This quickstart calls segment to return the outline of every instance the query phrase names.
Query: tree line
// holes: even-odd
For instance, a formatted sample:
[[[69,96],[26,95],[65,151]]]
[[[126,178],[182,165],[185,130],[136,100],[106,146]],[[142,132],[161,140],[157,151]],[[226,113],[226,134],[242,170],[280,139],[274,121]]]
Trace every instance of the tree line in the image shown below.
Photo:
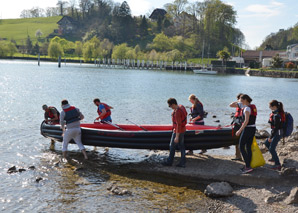
[[[28,17],[36,16],[41,14],[45,16],[60,15],[67,15],[73,18],[78,24],[79,29],[70,35],[63,35],[61,36],[73,43],[72,48],[74,54],[79,55],[79,53],[86,59],[101,57],[115,57],[122,58],[125,52],[127,58],[149,58],[181,60],[188,58],[192,58],[201,57],[204,51],[206,56],[215,57],[219,50],[232,50],[240,48],[244,45],[245,41],[243,33],[235,27],[237,14],[231,5],[226,4],[220,0],[207,0],[190,3],[186,0],[176,0],[163,6],[167,14],[158,16],[154,19],[151,19],[146,16],[132,16],[130,7],[126,1],[120,3],[116,3],[110,0],[79,0],[61,1],[59,0],[53,13],[38,12],[34,12],[33,7]],[[70,51],[62,45],[62,50],[66,53]],[[49,49],[52,41],[47,44]]]

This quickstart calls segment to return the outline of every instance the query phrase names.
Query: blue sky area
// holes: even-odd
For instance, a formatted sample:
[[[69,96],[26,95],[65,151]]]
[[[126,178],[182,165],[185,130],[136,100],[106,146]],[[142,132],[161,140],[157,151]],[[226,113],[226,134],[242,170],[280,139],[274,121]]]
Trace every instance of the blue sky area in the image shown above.
[[[225,3],[232,5],[237,12],[237,27],[241,29],[245,36],[247,45],[253,49],[261,44],[265,37],[271,33],[279,31],[279,29],[286,29],[298,23],[298,0],[224,0]],[[57,0],[0,0],[0,18],[4,19],[13,18],[19,18],[20,14],[23,9],[30,9],[36,6],[43,8],[56,6]],[[131,8],[133,15],[147,15],[155,8],[162,8],[167,3],[173,2],[170,0],[127,0],[127,1]],[[121,0],[114,0],[114,2],[124,2]],[[189,0],[189,2],[196,2],[193,0]]]

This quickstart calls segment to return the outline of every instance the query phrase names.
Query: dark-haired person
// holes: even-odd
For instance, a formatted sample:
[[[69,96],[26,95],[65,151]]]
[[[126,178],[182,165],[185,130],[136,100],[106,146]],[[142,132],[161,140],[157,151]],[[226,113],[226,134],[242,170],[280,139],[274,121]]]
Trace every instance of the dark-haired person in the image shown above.
[[[194,94],[191,94],[188,99],[192,104],[191,111],[190,116],[191,114],[190,123],[197,125],[204,125],[204,110],[203,105],[199,100]],[[187,153],[187,155],[191,155],[193,154],[193,150],[189,150]],[[206,149],[202,149],[200,153],[201,154],[206,153],[207,151]]]
[[[234,115],[233,120],[231,124],[232,126],[233,124],[233,132],[234,134],[239,130],[241,126],[241,122],[242,118],[241,113],[243,106],[240,99],[241,95],[243,95],[244,94],[240,93],[236,96],[237,100],[238,101],[232,102],[229,106],[237,109]],[[235,145],[235,158],[231,159],[234,160],[242,161],[241,153],[239,148],[239,144]]]
[[[67,156],[67,151],[68,143],[73,139],[83,153],[85,159],[88,159],[84,145],[82,143],[81,139],[81,135],[80,120],[84,119],[83,115],[78,108],[74,107],[75,106],[70,106],[67,100],[62,100],[61,104],[63,109],[60,114],[60,121],[61,127],[63,131],[63,145],[62,149],[63,157],[66,158]],[[66,127],[65,129],[65,125],[66,123]]]
[[[272,159],[268,160],[270,161],[274,161],[275,165],[271,168],[275,170],[279,170],[281,169],[281,165],[279,159],[279,158],[276,152],[276,147],[281,138],[281,135],[282,123],[285,122],[285,115],[282,103],[277,101],[278,100],[273,100],[269,103],[269,107],[272,111],[268,122],[271,124],[271,133],[270,138],[266,139],[265,144],[272,156]]]
[[[245,95],[241,95],[240,100],[243,105],[242,111],[241,113],[243,117],[243,122],[240,128],[236,133],[236,136],[240,136],[239,143],[241,153],[245,162],[245,167],[242,169],[242,173],[248,173],[253,171],[253,170],[250,166],[251,161],[252,157],[252,153],[251,146],[255,135],[256,127],[256,121],[257,111],[255,105],[251,104],[252,100],[247,94],[243,94]]]
[[[93,101],[94,103],[97,107],[97,112],[99,116],[95,119],[98,120],[100,119],[102,123],[107,122],[112,122],[111,113],[111,109],[112,109],[114,108],[102,102],[97,98],[96,97]]]
[[[185,154],[184,137],[186,130],[187,117],[187,113],[185,107],[182,105],[178,105],[176,99],[172,98],[169,98],[167,102],[169,107],[173,109],[172,115],[173,129],[172,135],[170,143],[170,152],[169,156],[166,161],[162,163],[165,166],[172,166],[175,154],[175,151],[177,147],[180,149],[181,153],[181,157],[180,162],[175,166],[180,167],[185,167],[186,159]]]
[[[45,111],[44,115],[45,121],[46,123],[55,124],[59,124],[60,114],[58,110],[56,108],[52,106],[47,106],[45,103],[42,107],[42,109]]]

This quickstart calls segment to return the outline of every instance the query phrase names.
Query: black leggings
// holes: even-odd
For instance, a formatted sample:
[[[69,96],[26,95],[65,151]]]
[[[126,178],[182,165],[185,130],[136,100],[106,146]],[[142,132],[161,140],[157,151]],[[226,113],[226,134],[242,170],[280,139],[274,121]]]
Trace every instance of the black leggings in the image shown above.
[[[255,136],[256,127],[245,127],[241,134],[239,142],[240,150],[246,165],[246,167],[250,167],[250,165],[252,157],[252,152],[251,148],[254,136]]]

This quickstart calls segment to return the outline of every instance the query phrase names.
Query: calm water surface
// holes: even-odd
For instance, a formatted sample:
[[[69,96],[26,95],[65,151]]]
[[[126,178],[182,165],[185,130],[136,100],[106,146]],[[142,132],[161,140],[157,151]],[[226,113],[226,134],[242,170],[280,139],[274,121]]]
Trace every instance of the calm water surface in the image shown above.
[[[229,103],[235,100],[235,96],[240,92],[249,94],[258,108],[258,117],[257,121],[259,129],[268,129],[267,121],[269,113],[268,102],[273,99],[277,99],[283,102],[286,110],[292,113],[294,120],[298,121],[298,101],[297,97],[298,85],[298,79],[283,79],[229,75],[219,76],[210,76],[196,75],[190,72],[182,72],[137,70],[101,69],[91,65],[63,65],[59,70],[56,63],[42,63],[39,68],[36,62],[10,61],[0,60],[0,100],[1,108],[0,121],[1,125],[0,134],[0,174],[1,182],[0,209],[4,211],[73,211],[77,212],[84,211],[95,212],[99,210],[106,211],[154,211],[161,209],[165,211],[178,209],[203,210],[208,207],[206,203],[198,207],[197,202],[202,199],[200,188],[191,184],[183,184],[163,179],[135,177],[121,172],[121,162],[130,162],[135,163],[144,160],[150,152],[146,150],[129,150],[111,149],[107,154],[101,149],[96,152],[91,152],[92,147],[88,147],[91,158],[90,162],[85,163],[83,172],[74,172],[82,160],[75,145],[70,145],[71,155],[73,159],[73,164],[59,163],[61,144],[56,144],[56,151],[49,150],[49,140],[42,137],[39,131],[39,126],[43,118],[43,112],[41,108],[43,104],[54,105],[60,110],[60,101],[65,98],[73,105],[79,108],[85,116],[84,122],[92,122],[96,116],[96,108],[92,101],[96,97],[114,107],[112,118],[115,123],[127,123],[126,119],[139,123],[159,124],[170,123],[170,111],[166,102],[169,97],[175,97],[181,105],[189,106],[188,97],[192,93],[196,94],[203,103],[209,114],[205,124],[218,125],[214,120],[220,120],[221,126],[230,124],[230,115],[233,110],[228,107]],[[105,188],[112,181],[116,181],[133,192],[133,196],[116,197],[110,194]],[[14,164],[19,168],[27,168],[33,164],[37,169],[10,175],[5,172]],[[219,149],[208,153],[232,154],[234,149],[226,150]],[[38,176],[44,178],[38,184],[35,180]],[[211,117],[216,114],[216,118]]]

